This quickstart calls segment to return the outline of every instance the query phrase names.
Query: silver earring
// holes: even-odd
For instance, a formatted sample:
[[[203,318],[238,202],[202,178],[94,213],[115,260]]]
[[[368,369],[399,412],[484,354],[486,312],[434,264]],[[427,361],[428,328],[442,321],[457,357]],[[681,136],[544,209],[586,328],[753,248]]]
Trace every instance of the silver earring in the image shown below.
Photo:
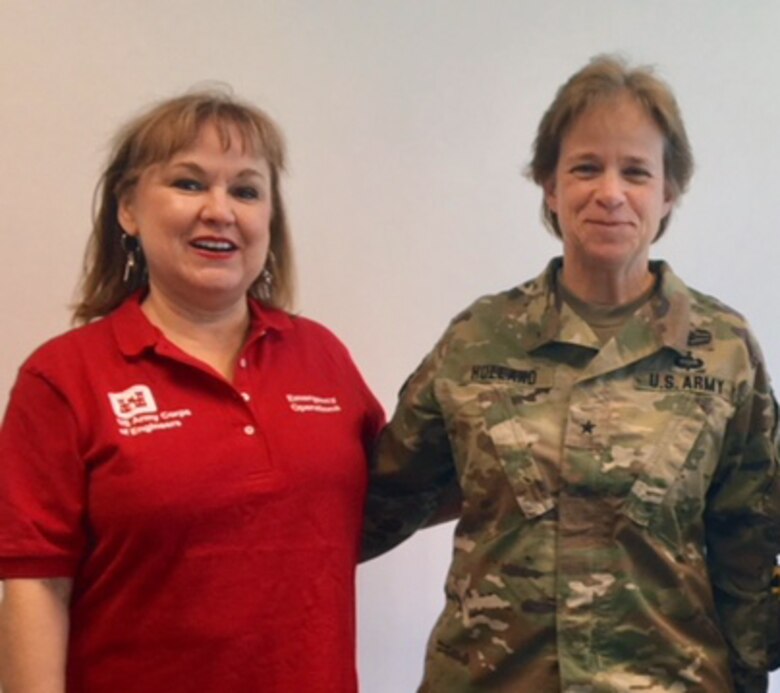
[[[269,250],[265,266],[260,274],[260,294],[262,299],[266,301],[272,300],[274,279],[273,269],[275,266],[275,257],[272,251]]]
[[[123,284],[129,284],[136,273],[139,264],[140,254],[140,246],[137,239],[125,233],[123,233],[120,239],[121,246],[126,255],[126,258],[123,275]]]

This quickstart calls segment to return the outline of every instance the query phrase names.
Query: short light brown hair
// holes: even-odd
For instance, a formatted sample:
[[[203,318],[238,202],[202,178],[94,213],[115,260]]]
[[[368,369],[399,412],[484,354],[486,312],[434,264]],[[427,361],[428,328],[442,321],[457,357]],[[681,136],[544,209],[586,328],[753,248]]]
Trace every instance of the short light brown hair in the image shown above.
[[[271,307],[291,310],[294,298],[294,270],[290,235],[280,185],[280,176],[285,167],[285,143],[280,129],[264,111],[250,104],[237,100],[225,89],[191,92],[160,102],[125,125],[116,136],[104,171],[96,187],[92,231],[87,246],[79,298],[74,310],[74,322],[83,323],[105,315],[118,307],[129,295],[148,284],[146,263],[140,251],[136,268],[126,283],[123,277],[127,254],[122,244],[123,231],[117,218],[120,201],[132,191],[143,171],[151,165],[166,161],[194,143],[205,125],[214,124],[225,151],[231,146],[230,131],[239,133],[242,151],[265,158],[271,171],[272,215],[270,226],[270,250],[273,254],[266,263],[273,276],[270,292],[262,292],[260,276],[250,286],[249,293]]]
[[[648,67],[630,67],[621,57],[602,55],[594,58],[583,68],[570,77],[559,89],[554,100],[540,121],[533,147],[533,156],[529,169],[529,176],[543,188],[554,175],[558,162],[562,141],[576,119],[593,104],[615,98],[623,93],[629,93],[644,108],[658,126],[664,138],[664,175],[667,195],[675,201],[685,192],[692,176],[694,164],[690,145],[678,105],[670,87]],[[561,232],[556,215],[543,199],[542,214],[546,224],[556,236],[561,237]],[[671,217],[671,212],[662,219],[655,241],[663,234]]]

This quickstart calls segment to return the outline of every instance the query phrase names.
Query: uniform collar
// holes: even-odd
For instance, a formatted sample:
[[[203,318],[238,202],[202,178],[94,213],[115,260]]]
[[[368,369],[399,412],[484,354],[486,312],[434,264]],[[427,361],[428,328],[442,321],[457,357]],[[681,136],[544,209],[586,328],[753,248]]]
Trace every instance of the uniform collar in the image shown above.
[[[165,338],[161,331],[151,323],[141,309],[141,304],[146,292],[141,290],[128,297],[107,319],[111,321],[111,325],[120,350],[126,357],[138,356],[148,349],[153,349]],[[269,331],[283,331],[292,327],[292,320],[286,312],[266,307],[254,298],[249,298],[249,306],[251,318],[251,325],[246,344],[254,341]]]
[[[542,275],[518,288],[520,293],[526,299],[518,304],[518,309],[526,314],[523,321],[532,329],[524,330],[522,338],[523,350],[530,352],[548,343],[555,342],[571,343],[590,348],[598,349],[598,343],[587,324],[572,310],[559,304],[556,289],[556,279],[563,264],[562,257],[556,257],[548,265]],[[682,354],[686,354],[690,323],[690,311],[691,297],[688,288],[674,273],[668,264],[662,261],[651,261],[651,269],[659,278],[659,287],[647,303],[639,309],[626,326],[630,341],[653,348],[669,347]]]
[[[665,261],[652,261],[650,265],[652,270],[659,278],[659,288],[645,305],[638,310],[634,319],[644,320],[654,332],[659,345],[669,347],[682,354],[687,353],[689,335],[691,328],[691,314],[690,309],[692,298],[689,289]]]

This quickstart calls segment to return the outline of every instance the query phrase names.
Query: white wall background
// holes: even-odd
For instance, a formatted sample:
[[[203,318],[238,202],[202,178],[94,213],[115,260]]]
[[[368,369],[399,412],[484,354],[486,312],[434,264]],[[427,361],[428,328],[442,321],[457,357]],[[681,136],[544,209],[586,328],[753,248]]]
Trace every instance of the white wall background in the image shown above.
[[[688,282],[739,308],[754,323],[776,382],[780,382],[780,322],[777,318],[780,207],[778,194],[780,83],[777,55],[780,3],[775,0],[527,0],[124,0],[0,0],[0,295],[4,296],[0,345],[0,407],[4,405],[19,363],[42,340],[64,329],[88,231],[92,190],[108,139],[120,122],[154,99],[171,95],[205,80],[222,80],[275,115],[288,135],[292,166],[286,186],[299,262],[302,312],[331,326],[351,348],[367,379],[389,410],[399,385],[436,339],[452,315],[479,294],[504,288],[536,274],[559,247],[538,222],[539,191],[521,175],[539,118],[561,82],[595,53],[621,51],[637,62],[656,64],[678,93],[699,164],[692,187],[656,254],[665,257]],[[452,525],[422,533],[394,552],[360,568],[360,675],[365,693],[401,693],[414,690],[420,676],[425,639],[443,602],[442,587],[449,556]]]

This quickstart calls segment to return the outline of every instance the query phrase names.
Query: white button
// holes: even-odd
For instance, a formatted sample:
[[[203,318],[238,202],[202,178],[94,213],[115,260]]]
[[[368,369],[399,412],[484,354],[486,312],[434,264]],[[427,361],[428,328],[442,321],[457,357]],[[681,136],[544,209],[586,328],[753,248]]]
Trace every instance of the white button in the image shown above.
[[[255,427],[250,425],[246,425],[243,430],[246,435],[251,436],[255,434]]]
[[[241,395],[242,398],[245,402],[249,402],[251,398],[248,392],[242,392]]]
[[[239,366],[242,368],[246,368],[247,364],[247,362],[245,358],[241,358],[239,362]]]

